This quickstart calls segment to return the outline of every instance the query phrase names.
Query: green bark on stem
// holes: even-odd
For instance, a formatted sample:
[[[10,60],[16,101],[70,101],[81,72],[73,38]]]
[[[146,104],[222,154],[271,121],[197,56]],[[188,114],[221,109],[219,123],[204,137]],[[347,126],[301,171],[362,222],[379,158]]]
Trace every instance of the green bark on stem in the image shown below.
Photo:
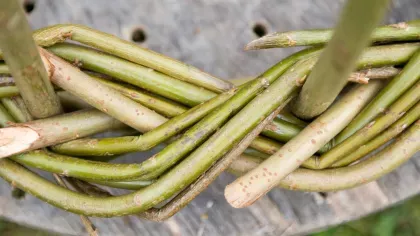
[[[0,98],[5,98],[19,95],[20,93],[19,94],[19,89],[15,86],[3,86],[5,87],[0,87]]]
[[[53,45],[60,42],[70,39],[90,46],[133,62],[156,70],[173,77],[208,89],[213,91],[222,92],[233,88],[233,85],[228,82],[212,76],[196,68],[148,49],[143,48],[133,43],[120,39],[116,36],[95,30],[82,25],[66,24],[60,24],[40,29],[34,32],[33,36],[37,44],[44,47]]]
[[[409,90],[404,94],[394,103],[390,106],[387,112],[377,118],[358,131],[348,138],[324,154],[320,157],[319,168],[323,169],[328,167],[337,161],[343,158],[352,152],[357,148],[365,144],[383,131],[390,126],[399,119],[413,106],[420,101],[420,80]]]
[[[405,115],[392,125],[388,129],[381,133],[372,140],[356,149],[356,150],[348,154],[347,156],[331,165],[331,167],[340,167],[345,166],[354,162],[358,160],[386,143],[401,133],[413,123],[419,119],[420,119],[420,103],[417,103],[414,107],[409,110]]]
[[[420,121],[418,120],[393,143],[367,160],[351,166],[331,169],[320,170],[298,169],[291,173],[279,183],[279,187],[293,190],[317,192],[326,192],[335,191],[352,188],[375,180],[389,173],[402,164],[409,160],[420,148]],[[236,174],[241,175],[257,167],[261,160],[250,157],[241,157],[230,166],[230,171]]]
[[[371,121],[376,117],[386,110],[389,106],[401,96],[420,79],[420,50],[418,50],[404,67],[400,74],[394,78],[392,80],[364,110],[336,137],[336,143],[341,143]]]
[[[72,62],[76,61],[80,63],[82,68],[108,75],[125,82],[139,87],[154,93],[189,106],[194,106],[215,96],[217,94],[208,90],[173,78],[149,68],[144,67],[117,57],[110,55],[79,45],[75,45],[67,43],[61,43],[48,48],[48,50],[65,59]]]
[[[26,109],[26,105],[24,108],[25,109],[21,109],[22,106],[17,104],[20,103],[19,99],[22,99],[19,97],[15,97],[13,98],[5,98],[1,99],[1,102],[3,105],[7,110],[9,114],[13,117],[16,122],[20,123],[28,121],[33,120],[33,119],[29,113]]]
[[[301,46],[307,46],[325,44],[330,40],[333,34],[333,29],[314,29],[312,30],[307,30],[272,33],[251,42],[246,45],[245,50],[253,50],[273,48],[277,48]],[[399,42],[416,41],[420,40],[420,21],[414,21],[412,22],[402,22],[376,28],[372,33],[370,38],[373,43],[382,43]]]
[[[362,0],[349,0],[344,7],[341,17],[335,29],[334,35],[321,55],[319,60],[304,85],[298,97],[293,103],[292,110],[294,114],[303,119],[310,119],[319,115],[329,107],[346,84],[350,74],[356,67],[357,60],[361,55],[365,47],[369,45],[371,33],[380,21],[385,13],[388,5],[389,0],[372,0],[368,1]]]
[[[62,110],[58,98],[55,94],[54,90],[48,78],[48,74],[43,65],[36,45],[31,35],[31,30],[26,18],[23,8],[18,0],[0,1],[0,46],[6,62],[15,80],[17,86],[22,93],[26,104],[31,114],[37,118],[43,118],[59,114]]]
[[[183,113],[189,109],[182,105],[160,96],[155,95],[146,91],[142,91],[131,86],[127,85],[120,84],[107,80],[97,77],[91,77],[98,81],[118,91],[122,94],[135,101],[167,117],[174,117]]]
[[[375,95],[382,87],[382,81],[375,81],[366,85],[359,85],[355,87],[323,114],[310,124],[291,140],[282,147],[277,152],[254,169],[227,186],[225,190],[225,198],[234,208],[242,208],[250,205],[278,184],[281,180],[300,166],[300,165],[314,154],[323,146],[327,143],[346,126]]]

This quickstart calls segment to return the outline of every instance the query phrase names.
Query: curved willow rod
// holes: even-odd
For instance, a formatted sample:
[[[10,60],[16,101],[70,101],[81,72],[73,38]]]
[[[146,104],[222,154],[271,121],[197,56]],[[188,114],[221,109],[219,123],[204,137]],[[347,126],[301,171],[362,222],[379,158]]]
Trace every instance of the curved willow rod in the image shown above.
[[[383,145],[402,132],[407,128],[414,122],[420,118],[420,102],[419,102],[412,108],[401,118],[386,130],[367,143],[359,147],[359,148],[352,152],[342,159],[334,163],[331,167],[340,167],[345,166],[354,162],[358,160],[377,148]]]
[[[233,85],[228,82],[209,75],[196,68],[148,49],[143,48],[138,45],[121,39],[113,35],[98,31],[81,25],[69,24],[59,24],[36,30],[33,35],[35,42],[39,45],[44,47],[53,45],[60,42],[70,39],[90,46],[133,62],[149,67],[173,77],[214,91],[222,92],[233,88]]]
[[[402,95],[420,79],[420,70],[417,68],[420,68],[420,50],[418,50],[410,59],[408,63],[404,67],[400,74],[393,79],[380,93],[377,97],[373,99],[371,103],[336,137],[336,142],[340,143],[352,135],[360,129],[370,122],[382,112],[384,111],[395,101]]]
[[[194,163],[188,162],[186,166],[182,163],[158,180],[155,184],[130,194],[116,197],[93,197],[73,192],[53,184],[21,166],[8,159],[2,159],[0,162],[0,176],[4,179],[27,192],[55,206],[68,211],[89,216],[110,217],[138,213],[150,208],[181,189],[175,187],[179,182],[183,182],[183,176],[188,174],[191,169],[189,165]],[[300,169],[292,173],[281,182],[281,186],[286,188],[303,190],[308,191],[335,191],[341,189],[350,188],[374,180],[391,171],[406,161],[420,149],[420,122],[418,121],[395,142],[368,160],[356,165],[348,167],[326,170],[317,171]],[[255,165],[250,167],[248,165],[246,170],[252,169]],[[231,167],[235,169],[235,164]]]
[[[293,190],[319,192],[323,192],[336,191],[355,187],[375,180],[387,174],[405,162],[409,160],[416,152],[420,150],[420,120],[418,120],[394,142],[383,150],[366,160],[352,166],[330,169],[320,170],[298,169],[291,173],[279,183],[279,187]],[[256,167],[262,160],[251,157],[242,157],[230,166],[230,171],[239,175],[246,173]]]

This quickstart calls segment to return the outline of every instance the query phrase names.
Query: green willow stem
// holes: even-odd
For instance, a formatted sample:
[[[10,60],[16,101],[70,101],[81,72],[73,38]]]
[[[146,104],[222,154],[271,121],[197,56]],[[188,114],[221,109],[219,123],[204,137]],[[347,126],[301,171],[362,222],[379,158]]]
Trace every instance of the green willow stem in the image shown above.
[[[286,32],[278,32],[266,35],[247,44],[244,50],[256,50],[261,49],[276,48],[300,46],[305,46],[325,44],[330,40],[333,34],[333,29],[315,29],[313,30],[292,31]],[[375,43],[404,42],[409,41],[416,41],[420,40],[420,21],[415,21],[411,22],[401,22],[401,23],[384,26],[379,27],[375,29],[370,37],[371,41]]]
[[[10,73],[9,67],[5,64],[1,63],[3,64],[0,64],[0,74],[5,74],[9,75]],[[3,53],[1,52],[0,52],[1,55]]]
[[[420,101],[420,80],[409,90],[404,94],[394,103],[388,108],[387,112],[377,118],[336,146],[324,154],[320,157],[319,168],[323,169],[328,167],[337,161],[343,158],[352,152],[357,148],[365,144],[383,131],[390,126],[399,119],[413,106]]]
[[[364,126],[370,122],[376,117],[386,110],[390,105],[402,95],[420,79],[420,50],[418,50],[404,67],[400,74],[393,79],[378,95],[339,135],[335,139],[337,143],[340,143],[346,139]]]
[[[418,120],[393,143],[367,160],[351,166],[331,169],[320,170],[298,169],[291,173],[279,183],[279,187],[293,190],[319,192],[324,192],[335,191],[352,188],[375,180],[389,173],[402,164],[409,160],[420,148],[420,121]],[[230,166],[230,171],[236,174],[241,175],[257,167],[261,160],[250,157],[241,157]]]
[[[25,111],[26,109],[21,111],[21,109],[18,105],[16,100],[18,99],[16,98],[4,98],[0,100],[2,101],[1,102],[8,112],[14,119],[16,121],[19,123],[20,123],[34,119],[26,112]]]
[[[381,133],[372,140],[356,149],[356,150],[350,153],[344,158],[334,163],[331,167],[340,167],[345,166],[354,162],[358,160],[386,143],[401,133],[413,123],[420,118],[420,103],[417,103],[414,107],[409,110],[405,115],[392,125],[388,129]]]
[[[389,0],[372,0],[368,1],[362,0],[349,0],[345,5],[333,36],[326,47],[313,70],[308,77],[298,97],[294,102],[292,108],[293,113],[299,117],[305,119],[311,119],[319,115],[327,109],[333,102],[337,96],[347,83],[348,78],[350,74],[356,67],[357,60],[363,52],[363,49],[369,45],[371,33],[380,21],[385,13],[388,5]]]
[[[114,82],[97,77],[91,77],[102,83],[118,91],[122,94],[139,103],[167,117],[173,117],[181,114],[188,110],[188,108],[172,101],[156,95],[150,93],[146,91],[142,91],[128,85],[119,84]]]
[[[9,126],[12,123],[14,123],[14,119],[9,113],[5,107],[1,104],[0,105],[0,126],[3,127]]]
[[[402,44],[404,45],[383,46],[373,47],[367,50],[359,62],[363,66],[369,65],[380,66],[389,65],[401,63],[407,60],[418,47],[418,44]],[[300,59],[305,55],[305,52],[301,52],[300,54],[292,56],[293,60],[289,59],[280,63],[272,68],[261,76],[269,80],[270,81],[276,79],[275,75],[281,74],[281,73],[287,66]],[[91,173],[95,168],[102,167],[102,165],[94,165],[98,163],[86,163],[86,166],[83,167],[87,174]],[[57,159],[48,159],[45,164],[36,164],[40,166],[47,165],[45,166],[53,165],[57,168],[60,167],[59,162],[51,163]],[[70,173],[74,173],[71,171],[67,167],[56,171],[59,173],[62,173],[67,170]],[[125,175],[124,171],[117,171],[123,176],[119,176],[119,179],[125,179]],[[74,172],[80,171],[80,167],[79,169],[75,168]],[[40,162],[43,162],[44,158],[39,158]],[[115,179],[111,175],[109,179]],[[75,160],[69,160],[69,162],[74,161]],[[129,177],[132,173],[128,173]],[[149,180],[153,177],[148,177]],[[80,166],[83,163],[79,163]]]
[[[108,75],[130,84],[134,85],[162,96],[189,106],[194,106],[215,96],[215,93],[191,84],[173,78],[149,68],[144,67],[118,57],[110,55],[79,45],[75,45],[67,43],[61,43],[48,48],[48,50],[61,57],[69,61],[77,61],[81,63],[82,68]]]
[[[5,87],[0,87],[0,98],[10,97],[19,95],[20,93],[19,94],[19,89],[15,86],[3,86]]]
[[[2,137],[8,137],[10,141],[2,144],[0,151],[0,156],[3,157],[23,152],[40,148],[65,141],[87,136],[105,131],[111,128],[115,128],[126,127],[122,123],[96,110],[83,110],[78,112],[68,113],[50,118],[23,123],[19,123],[9,127],[1,129]],[[19,114],[19,120],[26,120],[24,114]],[[14,107],[15,113],[20,113],[19,107]],[[77,124],[74,120],[78,120]]]
[[[155,221],[162,221],[167,219],[172,216],[183,208],[210,185],[220,174],[228,168],[230,164],[240,156],[250,144],[255,137],[262,131],[264,127],[273,120],[280,111],[288,103],[285,103],[279,107],[263,120],[234,147],[230,150],[208,170],[203,174],[194,182],[163,207],[159,209],[150,209],[138,216]]]
[[[214,91],[222,92],[233,88],[232,84],[226,81],[214,77],[196,68],[160,54],[156,52],[143,48],[133,43],[120,39],[116,36],[95,30],[82,25],[68,24],[61,24],[39,29],[34,32],[33,36],[36,43],[41,46],[50,46],[69,39],[94,47],[106,52],[136,63],[156,70],[173,77]]]
[[[1,1],[0,4],[0,35],[0,46],[6,62],[15,80],[17,86],[22,93],[24,99],[32,115],[37,118],[43,118],[58,114],[62,112],[60,104],[52,86],[48,78],[48,74],[43,65],[36,45],[31,35],[31,30],[24,11],[19,1],[15,0],[9,1]]]
[[[183,171],[174,178],[168,174],[158,180],[155,184],[130,194],[116,197],[93,197],[73,192],[53,184],[21,166],[8,159],[2,159],[0,162],[0,176],[4,179],[31,194],[57,207],[74,213],[92,216],[110,217],[124,215],[141,212],[164,200],[165,196],[169,193],[174,193],[173,187],[181,178],[182,174],[186,174],[189,168],[177,168],[170,172],[177,173],[174,171]],[[315,171],[300,169],[291,174],[281,182],[282,187],[293,189],[298,189],[308,191],[334,191],[341,189],[349,188],[374,180],[391,171],[406,161],[420,149],[420,142],[412,142],[420,139],[420,122],[418,122],[402,135],[400,139],[368,160],[359,164],[353,166],[329,170]]]
[[[105,85],[98,82],[60,58],[50,53],[43,49],[40,49],[41,55],[49,72],[51,73],[51,81],[58,86],[84,100],[91,105],[130,126],[141,132],[144,132],[164,123],[167,119],[147,108],[122,95],[117,91]]]
[[[346,126],[379,91],[383,86],[383,81],[375,81],[365,85],[358,85],[353,88],[339,100],[329,109],[314,121],[312,122],[296,136],[282,147],[273,155],[262,163],[256,168],[236,180],[225,187],[225,197],[229,204],[236,208],[241,208],[250,205],[274,187],[285,177],[299,167],[302,163],[308,159],[327,143]]]
[[[131,151],[141,150],[141,142],[147,141],[144,146],[148,148],[169,137],[184,128],[186,126],[174,126],[177,122],[182,120],[189,121],[188,125],[199,120],[211,110],[225,102],[227,103],[222,105],[227,108],[231,102],[228,101],[232,94],[226,93],[213,98],[214,101],[218,101],[215,106],[210,107],[211,102],[204,103],[182,114],[173,121],[169,121],[171,125],[167,125],[163,128],[157,131],[151,131],[152,135],[145,134],[147,138],[137,137],[123,137],[115,139],[99,139],[101,140],[91,139],[78,140],[54,147],[54,151],[64,154],[73,155],[109,155]],[[268,84],[275,80],[286,68],[308,54],[312,53],[313,49],[311,49],[293,55],[274,66],[264,73],[257,79],[253,81],[239,90],[242,91],[241,99],[237,101],[239,105],[234,105],[228,109],[234,111],[243,105],[259,92]],[[230,115],[231,111],[229,114],[214,118],[214,125],[218,126],[223,123],[225,119],[227,119],[226,115]],[[214,130],[215,126],[212,125],[205,128],[206,132],[202,133],[207,135]],[[168,134],[167,137],[158,137],[154,134],[158,132]],[[191,119],[190,114],[197,114],[197,119]],[[202,112],[201,107],[207,107],[212,108]],[[153,138],[152,142],[148,142],[147,140]],[[167,132],[167,129],[172,129],[172,131]],[[211,121],[205,121],[209,123]]]
[[[275,80],[280,75],[289,67],[299,60],[313,54],[317,54],[317,49],[310,49],[293,55],[280,62],[261,75],[260,77],[241,89],[232,97],[217,108],[187,131],[183,136],[176,140],[151,158],[144,162],[139,164],[117,164],[99,163],[83,160],[79,160],[75,161],[74,158],[43,152],[29,152],[13,158],[15,160],[30,166],[34,166],[55,173],[65,173],[69,176],[86,179],[111,180],[148,180],[153,179],[159,176],[200,144],[226,121],[231,115],[236,113],[240,109],[267,86],[270,82]],[[251,110],[254,120],[249,119],[251,115],[246,116],[237,124],[244,124],[243,121],[256,123],[255,118],[261,118],[261,114]],[[239,132],[235,131],[231,133],[238,138],[246,134],[246,129]],[[271,110],[276,109],[275,105],[263,107],[267,113]],[[294,85],[296,77],[291,76],[287,83]],[[230,149],[225,145],[234,145],[234,142],[226,142],[218,148],[224,147]],[[194,158],[200,158],[204,156],[194,156]],[[264,102],[270,101],[272,99],[266,99]],[[306,71],[310,69],[304,68]],[[116,171],[119,166],[119,171]]]
[[[163,124],[154,128],[140,136],[130,136],[95,139],[82,139],[76,140],[55,146],[52,148],[55,152],[75,156],[91,156],[116,155],[130,152],[143,151],[147,150],[166,140],[189,127],[201,119],[213,110],[224,103],[235,94],[235,90],[221,94],[212,99],[185,112],[184,113],[169,120]],[[155,162],[155,158],[151,161]]]

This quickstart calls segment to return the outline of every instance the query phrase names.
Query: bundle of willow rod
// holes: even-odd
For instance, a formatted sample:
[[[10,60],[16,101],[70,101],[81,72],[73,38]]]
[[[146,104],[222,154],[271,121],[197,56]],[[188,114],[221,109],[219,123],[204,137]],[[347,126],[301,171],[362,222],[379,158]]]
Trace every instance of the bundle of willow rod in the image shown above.
[[[105,33],[78,25],[56,25],[34,31],[32,42],[27,21],[18,21],[23,37],[31,43],[14,45],[9,27],[1,30],[0,45],[6,64],[0,65],[0,73],[14,78],[6,77],[0,81],[0,159],[0,176],[14,186],[55,206],[85,216],[109,217],[135,214],[146,219],[159,221],[167,219],[185,206],[201,192],[225,169],[242,176],[226,188],[225,196],[234,207],[242,207],[251,203],[275,186],[304,191],[334,191],[353,187],[376,179],[391,171],[414,155],[420,148],[420,42],[420,22],[403,23],[376,28],[370,38],[370,31],[359,33],[360,39],[353,45],[355,54],[348,58],[340,70],[335,72],[341,83],[321,83],[332,92],[309,103],[317,89],[317,81],[322,73],[329,73],[324,64],[334,58],[333,48],[339,41],[340,31],[334,35],[327,47],[311,47],[287,57],[257,77],[238,86],[205,73],[195,68]],[[247,49],[326,44],[332,35],[330,30],[292,32],[269,35],[248,44]],[[122,154],[149,150],[158,145],[165,146],[162,150],[143,162],[127,164],[108,163]],[[36,168],[53,173],[58,185],[45,180],[23,166]],[[113,196],[98,186],[135,190],[123,196]],[[90,136],[111,130],[125,136],[96,138]],[[366,160],[362,158],[396,137],[390,145]],[[37,56],[24,63],[16,57],[34,51]],[[92,236],[97,232],[87,217],[81,218]],[[383,13],[369,15],[372,29]],[[3,10],[10,14],[21,9],[11,7]],[[348,89],[336,100],[336,96],[345,85]],[[43,96],[36,100],[25,97],[36,97],[40,92]],[[170,199],[162,208],[154,207]],[[12,53],[9,49],[15,47],[21,51]],[[81,43],[77,45],[63,41],[69,40]],[[39,83],[31,82],[35,77],[41,79]],[[364,48],[371,41],[376,45]],[[347,24],[344,18],[340,24]],[[28,73],[34,69],[38,73]]]

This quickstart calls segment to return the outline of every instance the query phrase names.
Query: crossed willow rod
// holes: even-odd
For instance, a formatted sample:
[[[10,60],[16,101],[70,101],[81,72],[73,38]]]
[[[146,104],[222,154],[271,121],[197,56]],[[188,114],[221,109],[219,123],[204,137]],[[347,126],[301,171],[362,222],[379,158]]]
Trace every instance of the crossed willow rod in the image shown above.
[[[418,120],[417,123],[411,126],[407,131],[403,133],[399,139],[383,150],[368,160],[353,166],[319,171],[303,169],[299,169],[293,172],[280,182],[281,187],[295,190],[310,191],[334,191],[357,186],[376,179],[388,173],[406,161],[420,149],[420,143],[412,140],[420,140],[420,124]],[[0,162],[0,176],[9,182],[47,202],[63,209],[80,214],[111,217],[119,215],[139,212],[143,209],[144,201],[150,201],[150,196],[147,195],[145,189],[124,196],[112,197],[94,197],[76,193],[58,186],[44,179],[32,172],[8,159],[2,159]],[[259,163],[258,159],[243,156],[231,165],[231,170],[236,173],[243,173],[250,170]],[[109,211],[105,212],[107,207],[113,207]]]
[[[346,2],[334,31],[332,38],[326,46],[312,71],[309,75],[298,96],[292,103],[292,111],[297,117],[305,119],[311,119],[319,115],[323,112],[331,105],[347,83],[348,76],[356,67],[357,60],[364,50],[370,43],[370,35],[383,17],[389,4],[390,0],[373,0],[369,1],[361,0],[352,0]]]
[[[348,138],[339,144],[335,146],[330,150],[324,154],[319,158],[319,168],[325,168],[331,165],[335,162],[341,159],[349,154],[354,151],[354,149],[361,146],[369,141],[379,134],[394,123],[399,119],[412,107],[420,101],[420,80],[409,90],[404,94],[394,103],[387,109],[387,112],[380,116]]]
[[[0,47],[3,52],[5,60],[10,68],[12,74],[25,102],[28,106],[30,113],[37,118],[44,118],[61,113],[62,111],[59,101],[49,80],[47,72],[44,67],[33,38],[31,36],[31,30],[22,6],[19,1],[2,1],[0,4],[0,12],[1,16],[0,23]]]
[[[188,130],[179,138],[151,158],[139,164],[118,165],[114,164],[94,163],[87,161],[75,161],[69,157],[52,154],[44,155],[44,152],[31,152],[14,157],[14,160],[21,162],[23,161],[28,165],[39,159],[47,161],[38,161],[37,166],[40,167],[42,162],[44,168],[49,168],[49,171],[57,173],[57,169],[70,176],[76,177],[89,179],[110,180],[126,180],[130,179],[143,180],[149,180],[157,177],[204,141],[208,137],[218,128],[247,103],[259,92],[263,90],[270,82],[268,81],[273,81],[285,71],[294,63],[300,59],[318,53],[318,49],[311,49],[293,55],[282,61],[255,80],[248,85],[238,90],[230,99],[226,101]],[[236,130],[231,132],[229,136],[239,138],[244,136],[248,130],[244,128],[246,124],[251,125],[259,121],[262,115],[256,108],[260,108],[267,113],[272,112],[273,106],[269,106],[270,102],[267,102],[265,107],[258,106],[249,108],[249,112],[244,108],[227,123],[234,127],[238,125],[240,132]],[[298,87],[295,82],[297,77],[293,77],[293,72],[291,72],[290,79],[286,80],[286,86],[291,87],[292,91],[284,89],[284,91],[290,93],[294,93]],[[218,154],[229,149],[226,145],[231,146],[234,142],[229,141],[215,148],[214,150],[220,150]],[[203,145],[188,157],[201,157],[197,154]],[[230,122],[237,117],[241,120],[235,124]],[[301,70],[308,72],[310,68],[304,67]],[[115,171],[118,166],[123,167],[121,171]],[[60,162],[60,165],[51,165],[55,161]],[[271,97],[274,97],[275,91],[271,90]],[[213,143],[210,138],[206,143]],[[225,124],[216,134],[223,130]],[[86,171],[86,166],[91,168]],[[141,139],[142,136],[134,137]],[[176,129],[172,126],[167,126],[171,128]],[[253,115],[254,120],[250,119]],[[132,146],[138,146],[138,143]],[[80,165],[85,162],[84,166]],[[91,171],[93,167],[95,171]]]
[[[273,48],[279,48],[299,46],[310,46],[327,44],[333,34],[333,29],[314,29],[312,30],[306,30],[283,32],[277,32],[263,36],[249,43],[245,46],[245,50],[253,50]],[[372,33],[371,40],[374,43],[385,43],[403,41],[401,42],[415,41],[420,40],[420,20],[413,20],[415,21],[403,22],[384,26],[376,28]]]
[[[296,136],[282,147],[274,154],[250,172],[239,178],[225,188],[225,199],[233,206],[239,208],[250,205],[275,186],[290,173],[296,169],[314,154],[319,145],[323,145],[330,140],[344,128],[358,112],[355,113],[353,117],[343,117],[337,118],[337,116],[342,115],[337,107],[343,106],[340,101],[331,108],[320,116],[313,122]],[[420,81],[389,107],[387,112],[366,126],[366,127],[322,155],[316,163],[320,169],[325,168],[354,151],[354,148],[362,145],[372,139],[400,118],[413,106],[420,100]],[[416,81],[420,76],[420,72],[413,72],[412,67],[419,58],[420,51],[415,53],[401,73],[402,77],[413,77]],[[265,177],[256,180],[257,175]],[[336,124],[339,121],[348,123]]]
[[[54,169],[54,172],[59,173],[67,173],[71,175],[79,174],[81,178],[88,178],[92,179],[96,178],[103,179],[105,178],[117,180],[124,180],[133,178],[139,176],[141,173],[136,163],[130,166],[121,165],[122,171],[114,172],[109,170],[115,167],[112,163],[108,166],[101,163],[100,164],[89,162],[84,162],[78,161],[76,166],[70,157],[50,158],[52,154],[46,155],[41,154],[38,152],[25,154],[20,156],[21,161],[26,161],[26,164],[32,163],[32,165],[43,166],[47,166],[43,168]],[[371,63],[373,55],[376,54],[382,60],[372,63],[381,66],[390,63],[403,63],[418,46],[415,44],[407,44],[405,45],[395,45],[391,47],[387,46],[374,47],[366,51],[365,58],[360,61],[361,65]],[[100,172],[91,170],[98,170],[98,166],[102,168],[101,175],[97,176],[94,174]],[[148,162],[153,163],[157,159],[152,159]],[[272,67],[279,69],[284,69],[284,67]],[[67,165],[64,166],[64,159],[69,161],[66,161]],[[393,51],[388,49],[394,49],[395,53],[389,54]],[[79,170],[86,170],[80,174]],[[89,176],[84,176],[86,172]],[[56,164],[52,165],[55,160]],[[282,65],[288,63],[280,63]],[[73,167],[70,171],[69,167]],[[40,162],[45,164],[40,165]],[[81,166],[82,163],[86,165]],[[163,153],[159,154],[163,156]],[[167,156],[171,153],[169,152]]]
[[[359,85],[354,87],[325,112],[311,123],[296,136],[283,146],[274,154],[262,163],[256,168],[235,180],[235,181],[225,187],[225,197],[228,203],[234,207],[239,208],[251,205],[255,201],[276,186],[280,180],[296,169],[300,167],[302,163],[311,157],[321,147],[327,143],[346,126],[377,93],[382,87],[383,81],[374,81],[366,85]]]
[[[335,138],[336,143],[340,143],[346,139],[371,121],[382,112],[386,112],[386,108],[402,95],[420,79],[420,51],[419,51],[413,55],[413,56],[404,68],[404,71],[394,78],[366,108]]]
[[[403,45],[381,46],[372,48],[371,52],[366,54],[365,59],[361,59],[361,68],[365,65],[374,66],[379,66],[399,64],[407,60],[407,56],[410,56],[411,51],[419,45],[416,44],[401,44]],[[107,144],[114,143],[116,146],[121,145],[117,148],[123,152],[124,152],[123,146],[129,147],[128,145],[118,144],[110,139],[102,139],[105,145],[101,145],[101,140],[91,139],[87,139],[80,141],[76,141],[79,148],[84,148],[83,151],[78,152],[88,156],[91,149],[101,151],[102,155],[107,154],[113,154],[113,146]],[[266,129],[263,133],[264,134],[281,141],[286,141],[298,133],[297,132],[301,130],[291,125],[287,126],[277,126],[281,122],[274,121],[275,125],[269,126],[269,128],[277,127],[277,129],[273,130]],[[261,76],[266,76],[269,82],[276,78],[275,76],[270,76],[270,70]],[[58,148],[56,151],[66,154],[73,155],[77,155],[77,149],[75,152],[67,151],[61,152]],[[133,136],[125,138],[127,140],[135,140]],[[284,134],[285,131],[293,131],[287,134]],[[64,150],[65,145],[64,145],[59,147]],[[95,155],[101,155],[100,153],[96,152]],[[368,57],[376,57],[370,59]],[[120,138],[120,140],[124,140],[124,138]],[[80,145],[84,143],[84,147]],[[280,135],[273,133],[276,132]],[[370,60],[365,62],[364,60]],[[70,145],[66,145],[66,146],[70,147]],[[76,148],[73,145],[72,148]]]
[[[420,148],[420,120],[418,120],[412,125],[391,144],[383,150],[366,160],[354,165],[345,167],[321,170],[312,170],[301,168],[296,170],[280,181],[279,187],[293,190],[317,192],[326,192],[346,189],[358,186],[375,180],[389,173],[402,164],[409,160]],[[257,167],[263,160],[253,157],[247,157],[243,156],[231,165],[229,171],[238,175],[242,175]]]
[[[420,118],[420,102],[419,102],[412,108],[401,118],[386,130],[367,143],[361,146],[357,149],[349,154],[345,157],[334,163],[331,167],[340,167],[345,166],[358,160],[366,155],[372,151],[378,148],[384,144],[389,141],[407,128],[413,123]]]
[[[234,93],[231,91],[218,96],[213,99],[194,108],[184,113],[153,131],[145,136],[140,136],[138,142],[133,142],[137,137],[133,136],[118,138],[114,138],[113,141],[132,141],[130,142],[124,142],[130,145],[125,149],[120,150],[119,152],[124,152],[136,150],[146,150],[151,147],[168,138],[172,135],[182,130],[186,127],[197,121],[210,111],[222,103]],[[60,142],[71,139],[76,133],[79,138],[87,135],[87,133],[77,131],[76,126],[69,124],[69,122],[73,122],[77,123],[77,117],[67,117],[67,115],[53,118],[52,121],[60,123],[61,132],[48,131],[42,128],[44,125],[42,120],[37,121],[26,124],[21,124],[11,128],[5,129],[5,132],[14,133],[14,130],[20,131],[22,130],[30,132],[33,130],[41,137],[43,137],[45,132],[48,132],[49,136],[50,144]],[[41,138],[33,141],[29,148],[21,146],[20,152],[30,149],[36,149],[48,145],[49,142]],[[285,135],[279,137],[283,137],[286,135],[293,136],[293,134],[299,132],[299,129],[294,129],[292,135],[287,134],[287,129],[281,129],[277,132],[281,132]],[[108,154],[113,154],[111,145],[99,155]],[[5,154],[18,153],[14,149],[6,149],[10,152]],[[275,134],[275,130],[271,127],[268,132]],[[87,142],[89,147],[94,146],[92,142]],[[99,113],[97,114],[91,114],[89,115],[106,116]],[[92,127],[91,133],[95,131],[95,127]],[[48,118],[45,123],[52,122]],[[86,125],[83,129],[89,129]],[[260,89],[263,86],[257,85]],[[277,124],[274,128],[279,128]],[[104,124],[100,124],[101,128]],[[118,147],[123,147],[123,144]],[[142,145],[138,146],[144,141]],[[91,155],[98,155],[95,153]],[[14,145],[12,143],[8,145]],[[70,135],[65,134],[70,133]]]

